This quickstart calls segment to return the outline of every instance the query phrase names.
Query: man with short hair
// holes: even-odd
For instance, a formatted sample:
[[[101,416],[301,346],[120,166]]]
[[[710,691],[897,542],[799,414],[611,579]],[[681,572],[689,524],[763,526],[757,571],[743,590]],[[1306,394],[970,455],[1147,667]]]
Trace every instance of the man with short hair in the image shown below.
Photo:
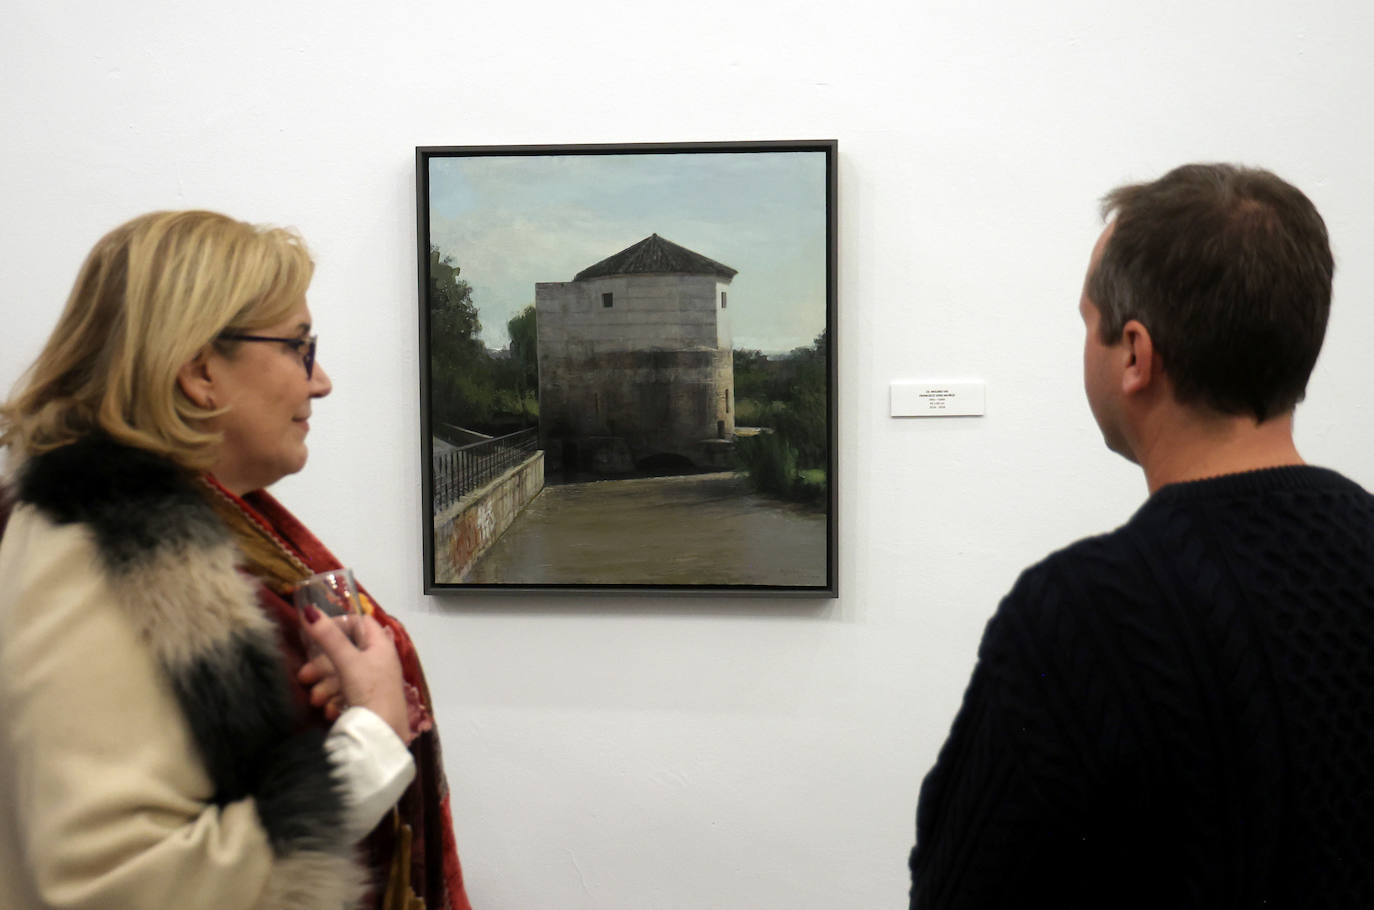
[[[1109,447],[1141,466],[1151,495],[1124,527],[1058,551],[1023,573],[986,628],[975,671],[946,744],[921,788],[910,907],[1199,908],[1374,907],[1374,496],[1335,472],[1304,464],[1292,440],[1293,414],[1320,348],[1329,310],[1333,263],[1323,220],[1305,195],[1269,172],[1224,165],[1189,165],[1148,183],[1118,188],[1103,200],[1107,225],[1093,251],[1079,306],[1086,328],[1083,369],[1087,401]]]

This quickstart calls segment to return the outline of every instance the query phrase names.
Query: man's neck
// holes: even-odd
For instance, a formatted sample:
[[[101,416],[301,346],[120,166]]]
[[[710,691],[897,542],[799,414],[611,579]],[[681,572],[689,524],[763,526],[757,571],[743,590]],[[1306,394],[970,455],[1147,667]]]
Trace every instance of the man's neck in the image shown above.
[[[1202,416],[1190,410],[1182,410],[1159,422],[1138,450],[1140,464],[1145,473],[1148,488],[1151,493],[1168,484],[1267,468],[1304,464],[1292,438],[1293,416],[1291,412],[1257,424],[1252,418],[1210,415]]]

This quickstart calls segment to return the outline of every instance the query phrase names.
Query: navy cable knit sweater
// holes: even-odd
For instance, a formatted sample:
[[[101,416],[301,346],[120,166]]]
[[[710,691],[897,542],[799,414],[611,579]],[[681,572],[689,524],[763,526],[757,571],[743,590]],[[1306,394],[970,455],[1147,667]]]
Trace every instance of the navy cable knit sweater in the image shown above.
[[[911,908],[1035,907],[1158,908],[1303,907],[1374,908],[1374,497],[1331,470],[1290,466],[1165,486],[1116,532],[1078,542],[1024,572],[985,630],[975,671],[948,740],[920,789]]]

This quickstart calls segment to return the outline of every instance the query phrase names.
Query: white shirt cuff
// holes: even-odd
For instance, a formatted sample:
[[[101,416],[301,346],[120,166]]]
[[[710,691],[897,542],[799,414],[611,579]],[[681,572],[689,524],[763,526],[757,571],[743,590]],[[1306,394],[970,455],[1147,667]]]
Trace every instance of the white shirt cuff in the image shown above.
[[[335,767],[335,776],[342,786],[345,798],[344,830],[350,842],[356,842],[366,836],[396,803],[416,774],[414,760],[403,742],[384,720],[367,708],[355,706],[345,710],[329,731],[325,741],[325,748]]]

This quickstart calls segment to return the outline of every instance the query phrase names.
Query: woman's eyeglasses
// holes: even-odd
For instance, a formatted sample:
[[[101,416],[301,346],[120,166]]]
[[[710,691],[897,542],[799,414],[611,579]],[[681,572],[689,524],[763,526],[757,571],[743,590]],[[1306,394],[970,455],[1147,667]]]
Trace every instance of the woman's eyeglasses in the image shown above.
[[[306,372],[307,380],[312,378],[315,361],[318,335],[313,334],[304,338],[276,337],[226,332],[219,335],[220,339],[227,340],[257,342],[278,342],[286,345],[301,356]]]

